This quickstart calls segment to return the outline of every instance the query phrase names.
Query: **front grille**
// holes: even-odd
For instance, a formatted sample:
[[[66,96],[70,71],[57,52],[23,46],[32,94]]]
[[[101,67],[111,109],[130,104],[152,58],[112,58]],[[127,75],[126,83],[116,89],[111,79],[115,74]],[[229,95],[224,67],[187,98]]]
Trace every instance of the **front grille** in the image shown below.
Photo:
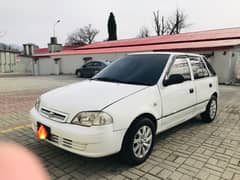
[[[40,109],[42,110],[40,111],[43,116],[49,119],[57,121],[64,122],[66,120],[67,116],[66,114],[61,113],[48,109],[44,107]]]
[[[51,134],[51,136],[48,140],[52,143],[54,144],[63,146],[69,148],[81,151],[84,151],[86,148],[87,144],[82,144],[78,142],[74,141],[70,139],[64,138],[54,134]]]

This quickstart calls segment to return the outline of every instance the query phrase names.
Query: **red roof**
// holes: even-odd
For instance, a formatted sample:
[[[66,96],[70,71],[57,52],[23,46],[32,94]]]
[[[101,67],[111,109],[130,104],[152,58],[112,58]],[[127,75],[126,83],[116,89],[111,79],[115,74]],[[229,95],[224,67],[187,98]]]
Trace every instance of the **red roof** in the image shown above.
[[[149,45],[166,43],[187,42],[203,41],[210,40],[216,40],[233,39],[240,38],[240,28],[229,28],[227,29],[214,30],[204,31],[194,32],[178,34],[179,35],[172,35],[156,36],[138,39],[128,39],[115,41],[111,41],[99,42],[84,46],[76,48],[77,49],[88,49],[103,48],[129,46],[145,45]]]
[[[48,48],[37,48],[39,49],[35,49],[34,52],[36,54],[44,54],[48,53]],[[63,46],[62,51],[68,50],[72,50],[76,48],[76,46]]]
[[[34,52],[35,54],[39,54],[48,53],[48,48],[37,48],[39,49],[35,49]]]
[[[86,54],[98,54],[109,53],[113,53],[128,52],[126,53],[133,52],[154,51],[176,51],[201,50],[205,50],[209,48],[216,49],[227,47],[229,48],[231,46],[240,44],[240,39],[236,40],[223,40],[219,41],[203,42],[191,42],[185,43],[165,44],[156,45],[138,46],[123,47],[105,48],[80,50],[64,51],[57,53],[46,54],[46,55],[51,56],[69,55]]]
[[[129,52],[156,51],[181,51],[210,49],[229,48],[240,44],[240,28],[230,28],[226,29],[215,30],[196,32],[188,33],[184,33],[176,35],[168,35],[151,37],[139,39],[130,39],[114,41],[97,42],[95,43],[68,50],[68,51],[64,50],[58,53],[54,53],[44,54],[47,56],[75,55],[78,54],[97,54],[106,53]]]

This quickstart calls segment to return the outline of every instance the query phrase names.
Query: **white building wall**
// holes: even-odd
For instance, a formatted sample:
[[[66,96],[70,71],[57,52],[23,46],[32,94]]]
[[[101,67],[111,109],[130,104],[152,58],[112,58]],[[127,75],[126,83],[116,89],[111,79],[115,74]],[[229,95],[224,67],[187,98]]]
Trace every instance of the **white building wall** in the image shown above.
[[[10,60],[10,56],[9,52],[7,52],[5,53],[6,63],[5,68],[6,72],[10,72],[10,62],[11,64]]]
[[[5,58],[4,53],[0,51],[0,72],[5,72]]]
[[[234,72],[233,74],[236,82],[240,82],[240,47],[238,46],[237,46],[233,49],[234,57]]]
[[[209,61],[215,70],[217,75],[218,75],[219,83],[230,84],[232,81],[233,72],[232,55],[232,49],[228,50],[220,50],[214,51],[214,56],[210,57],[209,60]]]
[[[33,71],[33,62],[31,57],[22,56],[18,56],[16,60],[16,66],[15,64],[14,72],[23,73],[32,73]]]
[[[61,71],[62,74],[71,74],[75,73],[75,70],[80,67],[80,66],[84,64],[84,62],[82,58],[81,59],[81,55],[70,55],[68,56],[62,56],[60,61]]]
[[[13,72],[15,68],[16,55],[17,54],[13,52],[1,51],[0,52],[0,72],[6,73],[11,72]]]
[[[85,63],[84,58],[89,57],[93,58],[91,59],[94,60],[106,60],[113,61],[118,59],[127,55],[129,53],[110,53],[106,54],[94,54],[78,55],[74,55],[58,56],[60,57],[55,56],[47,58],[40,58],[38,67],[39,69],[39,75],[61,74],[74,74],[76,69],[80,67]],[[234,49],[227,49],[225,50],[217,50],[213,52],[209,51],[197,52],[194,53],[205,54],[209,54],[213,53],[213,56],[210,57],[209,60],[216,72],[219,78],[219,82],[222,83],[229,84],[233,82],[237,75],[236,74],[236,66],[238,62],[240,65],[240,54],[240,49],[239,49],[239,54],[236,53],[238,50]],[[54,59],[57,59],[60,58],[60,61],[56,65]],[[240,73],[239,76],[240,78]]]
[[[240,53],[238,52],[237,51],[237,56],[234,70],[235,80],[239,82],[240,80]]]
[[[54,74],[54,60],[51,59],[53,58],[41,58],[38,60],[39,64],[38,63],[39,67],[38,67],[39,69],[39,75],[47,75]]]
[[[92,60],[104,60],[113,61],[122,57],[126,55],[126,53],[110,53],[106,54],[96,54],[80,55],[62,56],[61,59],[61,65],[62,73],[65,74],[71,74],[75,73],[75,70],[80,67],[85,63],[84,58],[87,57],[92,57]]]

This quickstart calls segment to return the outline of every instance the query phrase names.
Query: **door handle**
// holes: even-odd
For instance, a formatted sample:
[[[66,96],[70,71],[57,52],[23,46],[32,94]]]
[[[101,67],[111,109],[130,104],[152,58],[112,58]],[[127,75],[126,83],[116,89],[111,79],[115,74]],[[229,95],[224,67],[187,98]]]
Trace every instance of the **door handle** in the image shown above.
[[[194,89],[192,88],[189,89],[190,94],[194,93]]]
[[[210,89],[212,87],[212,83],[210,83],[209,85]]]

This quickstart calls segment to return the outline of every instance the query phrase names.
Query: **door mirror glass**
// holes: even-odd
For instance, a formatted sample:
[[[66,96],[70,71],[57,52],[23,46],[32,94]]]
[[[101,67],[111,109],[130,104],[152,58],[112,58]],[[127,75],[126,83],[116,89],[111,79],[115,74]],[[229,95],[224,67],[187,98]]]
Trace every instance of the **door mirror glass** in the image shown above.
[[[170,86],[169,85],[177,84],[181,83],[185,81],[185,77],[184,79],[183,75],[179,74],[174,74],[170,75],[170,76],[166,81],[165,79],[163,83],[165,87],[166,86]]]

